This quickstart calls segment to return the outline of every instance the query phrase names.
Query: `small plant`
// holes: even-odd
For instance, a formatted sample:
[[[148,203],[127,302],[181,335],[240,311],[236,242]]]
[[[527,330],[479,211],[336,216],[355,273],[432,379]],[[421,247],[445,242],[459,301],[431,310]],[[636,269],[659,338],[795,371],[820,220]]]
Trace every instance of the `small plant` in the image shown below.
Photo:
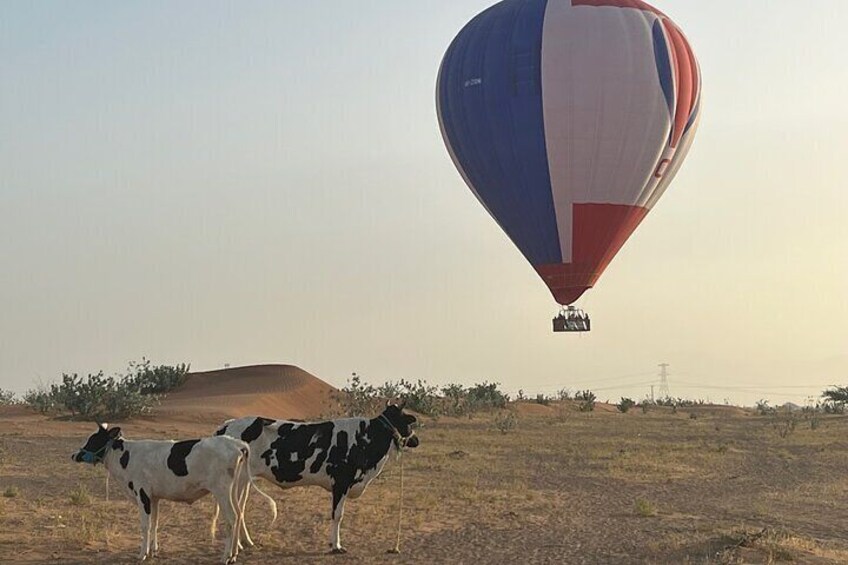
[[[494,420],[494,423],[497,429],[503,434],[505,434],[515,429],[517,425],[517,416],[512,410],[504,410],[497,414]]]
[[[560,401],[570,400],[571,398],[571,390],[567,388],[561,388],[557,393],[557,399]]]
[[[654,506],[650,501],[640,498],[636,499],[634,504],[637,514],[643,517],[651,517],[656,515],[656,510]]]
[[[622,397],[620,402],[616,405],[618,409],[622,413],[626,413],[637,404],[633,399],[629,398]]]
[[[551,399],[545,395],[540,393],[539,395],[538,393],[535,399],[535,403],[541,405],[545,406],[549,406],[551,401]]]
[[[89,506],[91,502],[91,497],[86,486],[80,483],[75,489],[70,492],[69,499],[71,504],[75,506]]]
[[[581,392],[580,392],[575,395],[575,400],[579,402],[579,410],[582,412],[590,412],[594,411],[595,405],[597,398],[595,394],[592,391],[586,390]]]
[[[776,416],[772,424],[773,429],[778,433],[779,437],[784,439],[794,432],[798,423],[798,419],[795,414],[789,413],[788,414]]]
[[[18,488],[13,485],[9,485],[3,492],[3,498],[14,498],[18,496],[19,492]]]
[[[15,393],[11,391],[7,391],[0,388],[0,406],[5,406],[12,405],[17,403],[15,396]]]
[[[526,397],[523,389],[519,389],[518,391],[516,400],[520,402],[526,400]]]
[[[762,399],[756,402],[756,409],[757,413],[761,416],[771,415],[776,412],[775,408],[771,407],[768,400]]]

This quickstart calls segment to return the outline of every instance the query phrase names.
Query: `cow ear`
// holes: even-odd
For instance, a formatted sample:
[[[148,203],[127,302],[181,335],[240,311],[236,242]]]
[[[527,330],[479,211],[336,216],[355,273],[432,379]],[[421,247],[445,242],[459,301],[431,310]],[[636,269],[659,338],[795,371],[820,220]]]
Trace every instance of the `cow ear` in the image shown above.
[[[103,431],[107,430],[108,426],[108,423],[104,422],[98,424],[100,429],[105,430]]]
[[[117,439],[121,434],[121,428],[119,427],[112,427],[114,428],[108,430],[108,432],[110,439]]]
[[[391,407],[391,399],[387,399],[386,402],[386,407],[387,409],[390,405]]]

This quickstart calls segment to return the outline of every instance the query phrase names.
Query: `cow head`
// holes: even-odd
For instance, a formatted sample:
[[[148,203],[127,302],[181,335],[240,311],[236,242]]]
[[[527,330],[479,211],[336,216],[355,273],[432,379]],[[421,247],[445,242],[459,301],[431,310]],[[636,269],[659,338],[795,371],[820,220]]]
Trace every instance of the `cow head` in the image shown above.
[[[414,429],[417,425],[417,418],[410,414],[404,412],[406,402],[405,400],[399,405],[387,403],[386,407],[381,415],[401,437],[403,444],[407,447],[414,448],[419,445],[419,440],[415,433]]]
[[[114,427],[109,430],[107,424],[103,423],[98,426],[98,430],[90,436],[85,444],[76,454],[72,456],[72,461],[88,463],[95,465],[103,460],[107,450],[113,443],[121,437],[121,431],[120,427]]]

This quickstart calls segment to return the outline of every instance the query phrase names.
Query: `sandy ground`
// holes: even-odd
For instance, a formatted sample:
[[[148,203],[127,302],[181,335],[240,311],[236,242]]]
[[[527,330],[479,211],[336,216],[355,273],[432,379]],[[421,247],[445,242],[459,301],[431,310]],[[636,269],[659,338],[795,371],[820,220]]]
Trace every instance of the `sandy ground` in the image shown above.
[[[784,417],[758,416],[739,410],[715,408],[673,413],[669,410],[581,413],[569,405],[542,407],[528,404],[513,408],[518,415],[517,428],[504,434],[495,427],[496,413],[468,419],[425,420],[420,433],[421,447],[404,455],[405,486],[402,554],[386,555],[396,536],[399,468],[395,461],[359,500],[349,502],[341,533],[348,555],[328,556],[330,497],[324,490],[307,488],[284,491],[265,484],[280,505],[280,520],[269,526],[267,507],[255,496],[247,517],[258,546],[239,556],[245,564],[286,563],[588,563],[848,563],[848,472],[848,418],[832,416],[811,420],[798,416],[793,427]],[[0,563],[134,563],[139,539],[137,509],[113,487],[107,501],[103,469],[70,462],[70,455],[93,430],[91,424],[56,420],[15,409],[0,411]],[[208,526],[213,507],[209,498],[190,506],[162,503],[161,565],[217,563],[222,545],[209,539]],[[165,411],[153,419],[120,424],[128,438],[185,438],[212,433],[217,422],[165,417]]]

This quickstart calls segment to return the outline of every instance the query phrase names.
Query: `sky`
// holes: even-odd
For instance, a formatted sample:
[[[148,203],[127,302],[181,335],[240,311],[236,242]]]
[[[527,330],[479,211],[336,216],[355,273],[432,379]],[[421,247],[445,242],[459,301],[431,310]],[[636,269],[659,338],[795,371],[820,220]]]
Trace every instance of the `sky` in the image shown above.
[[[593,332],[580,336],[551,334],[550,319],[558,310],[546,287],[465,186],[445,150],[437,123],[433,90],[441,57],[455,34],[491,0],[202,2],[1,2],[0,7],[0,387],[20,392],[69,372],[119,371],[143,356],[160,363],[190,362],[195,370],[261,363],[293,363],[338,386],[354,371],[373,383],[402,378],[470,384],[486,380],[530,394],[590,388],[601,398],[644,397],[657,380],[658,363],[668,363],[671,395],[750,404],[760,398],[801,403],[830,384],[848,384],[848,113],[845,106],[848,2],[823,0],[807,5],[788,0],[656,0],[686,33],[702,65],[704,98],[701,126],[692,151],[673,185],[580,304],[593,318]]]

